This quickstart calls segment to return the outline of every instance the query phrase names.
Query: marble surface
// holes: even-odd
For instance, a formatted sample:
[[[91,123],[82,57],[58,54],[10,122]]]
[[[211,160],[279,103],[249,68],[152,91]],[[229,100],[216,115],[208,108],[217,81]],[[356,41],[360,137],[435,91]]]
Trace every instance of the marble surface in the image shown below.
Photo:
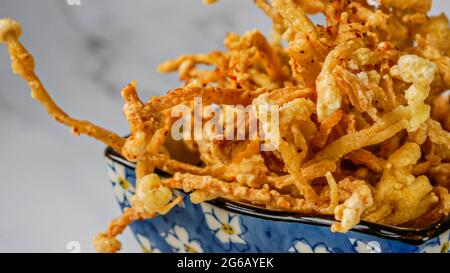
[[[231,31],[240,33],[255,28],[269,30],[270,22],[250,1],[234,0],[224,0],[215,6],[203,6],[200,0],[81,0],[81,6],[68,6],[65,0],[0,0],[0,17],[11,17],[22,22],[24,31],[23,42],[36,57],[37,71],[55,100],[69,113],[75,117],[87,119],[121,134],[126,134],[129,128],[121,113],[122,105],[120,89],[132,80],[138,80],[140,93],[143,98],[164,93],[169,89],[179,86],[176,75],[159,75],[155,70],[156,65],[166,59],[185,53],[206,52],[215,48],[222,48],[222,41],[226,32]],[[69,252],[66,248],[69,241],[78,241],[83,252],[92,252],[91,237],[105,228],[112,218],[120,214],[108,181],[102,152],[104,148],[102,144],[85,137],[72,137],[68,129],[56,123],[48,117],[43,108],[30,98],[28,88],[22,80],[11,74],[8,57],[5,49],[0,47],[0,58],[0,252]],[[128,230],[121,238],[125,252],[140,251]],[[443,11],[450,12],[448,1],[435,1],[433,12]]]

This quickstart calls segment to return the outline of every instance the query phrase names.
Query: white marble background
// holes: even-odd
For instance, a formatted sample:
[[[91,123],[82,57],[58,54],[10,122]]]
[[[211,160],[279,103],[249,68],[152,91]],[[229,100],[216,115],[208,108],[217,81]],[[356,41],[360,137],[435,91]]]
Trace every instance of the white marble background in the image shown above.
[[[156,65],[166,59],[185,53],[207,52],[212,49],[221,47],[225,33],[231,31],[240,33],[256,27],[268,31],[271,22],[253,5],[251,0],[224,0],[213,6],[204,6],[200,0],[81,0],[81,6],[68,6],[65,0],[0,0],[0,17],[11,17],[22,22],[24,31],[23,42],[35,56],[39,75],[56,101],[69,113],[75,117],[86,119],[125,135],[129,129],[121,113],[122,103],[119,90],[131,80],[138,80],[140,92],[143,98],[164,93],[179,84],[176,75],[160,75],[155,72]],[[107,178],[103,156],[104,145],[85,137],[72,137],[68,129],[51,120],[41,106],[30,98],[28,88],[22,80],[11,74],[8,57],[2,45],[0,54],[0,252],[68,252],[65,247],[69,241],[79,241],[83,252],[92,252],[91,238],[95,233],[105,229],[109,221],[120,213]],[[140,251],[138,246],[128,230],[121,238],[125,251]],[[436,0],[433,9],[434,14],[442,11],[450,13],[449,0]]]

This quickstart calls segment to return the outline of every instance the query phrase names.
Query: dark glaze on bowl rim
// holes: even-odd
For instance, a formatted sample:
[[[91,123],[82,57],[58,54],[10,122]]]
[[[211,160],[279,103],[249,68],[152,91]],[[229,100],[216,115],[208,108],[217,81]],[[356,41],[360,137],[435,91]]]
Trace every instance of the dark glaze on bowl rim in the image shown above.
[[[394,240],[413,245],[420,245],[424,243],[428,240],[440,235],[450,229],[450,215],[439,221],[424,228],[409,228],[390,226],[362,221],[350,231],[358,232],[387,239]],[[334,219],[331,215],[319,215],[267,210],[267,209],[244,203],[219,198],[206,203],[208,203],[231,212],[264,219],[268,220],[289,222],[320,226],[330,227]],[[106,157],[118,163],[134,169],[135,164],[126,160],[119,154],[109,147],[104,152]],[[158,174],[163,177],[169,177],[170,175],[162,171],[157,170]]]

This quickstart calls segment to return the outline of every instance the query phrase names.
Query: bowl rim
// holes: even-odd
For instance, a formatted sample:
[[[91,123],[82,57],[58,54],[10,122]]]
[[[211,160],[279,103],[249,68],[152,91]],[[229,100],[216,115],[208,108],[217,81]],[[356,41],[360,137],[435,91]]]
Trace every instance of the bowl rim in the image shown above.
[[[350,230],[350,231],[374,236],[397,241],[417,246],[423,244],[429,240],[438,236],[450,229],[450,215],[443,218],[439,221],[422,228],[408,228],[384,225],[368,222],[363,220],[357,225]],[[230,212],[267,220],[306,224],[314,226],[330,227],[334,220],[333,216],[290,212],[276,211],[270,210],[253,205],[220,198],[205,202]],[[129,161],[124,158],[110,147],[107,147],[104,152],[105,157],[115,162],[130,168],[135,169],[135,164]],[[155,170],[158,174],[164,177],[171,177],[168,173],[161,170]],[[185,195],[184,191],[177,190]]]

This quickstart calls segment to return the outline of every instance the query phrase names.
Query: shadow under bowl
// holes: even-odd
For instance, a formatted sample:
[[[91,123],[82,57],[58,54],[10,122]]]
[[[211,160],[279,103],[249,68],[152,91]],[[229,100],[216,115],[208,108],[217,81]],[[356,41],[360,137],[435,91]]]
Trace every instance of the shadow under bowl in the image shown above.
[[[132,231],[142,248],[143,252],[260,252],[269,253],[292,252],[306,253],[315,252],[382,252],[397,253],[420,252],[449,252],[450,222],[450,217],[445,218],[436,223],[422,229],[387,226],[363,221],[347,233],[333,233],[329,230],[333,220],[330,216],[273,211],[259,207],[223,199],[218,199],[200,204],[191,204],[188,195],[176,190],[175,194],[184,196],[183,202],[167,214],[151,219],[134,222],[131,226]],[[122,210],[130,206],[130,199],[134,193],[136,179],[135,174],[135,166],[108,147],[105,152],[109,177],[114,189],[117,200]],[[169,175],[161,171],[159,175],[163,177]]]

